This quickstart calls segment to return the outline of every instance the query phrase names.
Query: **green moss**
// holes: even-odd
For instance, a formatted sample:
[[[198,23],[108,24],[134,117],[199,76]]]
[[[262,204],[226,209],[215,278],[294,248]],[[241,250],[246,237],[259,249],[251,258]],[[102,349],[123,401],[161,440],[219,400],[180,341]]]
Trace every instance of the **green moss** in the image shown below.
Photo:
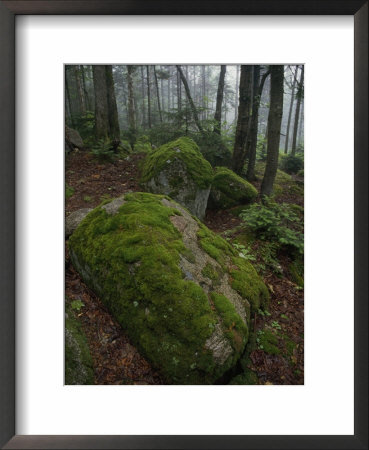
[[[257,377],[256,373],[249,369],[246,369],[243,373],[238,375],[233,378],[232,379],[229,384],[232,385],[258,385],[259,383],[258,377]]]
[[[236,174],[230,169],[223,167],[217,167],[215,170],[215,174],[212,186],[212,192],[210,196],[210,206],[216,208],[227,209],[242,204],[246,204],[253,201],[257,196],[257,191],[254,186]]]
[[[290,276],[293,282],[294,282],[300,287],[304,287],[304,262],[302,258],[299,258],[291,263],[289,266],[289,270]]]
[[[248,300],[251,306],[253,312],[257,311],[260,307],[264,309],[267,308],[269,301],[269,293],[267,288],[258,275],[251,263],[240,257],[232,257],[233,265],[230,274],[232,278],[231,285],[240,295]]]
[[[204,268],[203,268],[201,273],[202,273],[203,276],[208,278],[214,282],[216,282],[215,283],[219,281],[220,274],[219,273],[214,266],[209,263],[208,262]]]
[[[262,333],[259,336],[259,348],[263,349],[266,353],[273,355],[277,355],[281,353],[280,349],[278,347],[278,339],[277,337],[272,331],[268,329],[264,329]]]
[[[115,215],[109,215],[102,207],[98,207],[89,214],[76,230],[69,242],[72,260],[88,285],[98,293],[122,327],[128,330],[131,338],[145,356],[172,382],[190,384],[213,382],[218,375],[210,351],[205,350],[199,351],[213,332],[216,321],[216,317],[210,306],[207,296],[199,285],[183,279],[179,264],[180,255],[189,258],[193,257],[183,244],[181,235],[169,220],[169,216],[179,213],[175,209],[164,206],[161,200],[165,197],[144,193],[126,194],[125,201]],[[94,268],[92,274],[86,267]]]
[[[221,294],[215,292],[211,292],[211,298],[213,302],[216,309],[220,315],[222,320],[222,325],[226,335],[230,342],[232,346],[237,352],[242,352],[246,344],[248,336],[248,329],[246,324],[242,321],[235,308],[228,298]]]
[[[297,345],[288,335],[284,334],[282,336],[286,349],[288,355],[291,356],[293,355],[293,352]]]
[[[65,337],[65,385],[79,385],[94,384],[94,375],[92,367],[92,360],[85,335],[84,334],[80,322],[78,321],[70,304],[66,304]]]
[[[148,136],[144,135],[142,136],[140,136],[136,141],[134,145],[134,151],[138,153],[148,153],[152,151],[152,147],[149,139]]]
[[[164,145],[148,154],[143,165],[141,181],[144,183],[158,175],[167,164],[175,159],[181,160],[187,168],[187,172],[190,178],[192,178],[198,187],[205,189],[209,187],[212,181],[213,177],[212,169],[210,163],[205,160],[201,154],[196,144],[192,139],[185,137],[180,138]],[[174,188],[180,184],[180,180],[170,180],[170,184],[174,183]]]

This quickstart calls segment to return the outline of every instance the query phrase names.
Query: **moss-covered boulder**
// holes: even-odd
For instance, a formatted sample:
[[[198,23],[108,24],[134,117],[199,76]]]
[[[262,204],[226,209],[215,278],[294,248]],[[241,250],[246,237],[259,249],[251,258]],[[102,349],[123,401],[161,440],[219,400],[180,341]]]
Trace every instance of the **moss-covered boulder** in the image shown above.
[[[65,322],[65,385],[79,385],[94,384],[94,377],[92,360],[85,335],[80,324],[75,316],[73,311],[67,303],[66,307]]]
[[[236,206],[252,202],[257,196],[257,191],[254,186],[236,174],[230,169],[223,167],[217,167],[215,170],[215,175],[213,181],[209,198],[208,207],[212,209],[227,209]]]
[[[256,309],[268,301],[268,291],[251,264],[239,256],[230,244],[212,232],[180,205],[168,197],[146,193],[130,193],[97,207],[84,218],[69,240],[69,246],[71,261],[89,287],[96,292],[142,353],[165,376],[169,383],[182,384],[203,384],[212,383],[237,362],[247,343],[251,308]]]
[[[149,153],[145,160],[143,167],[141,180],[145,190],[154,193],[167,195],[189,209],[191,213],[195,215],[201,220],[204,218],[213,175],[210,163],[204,159],[195,142],[191,138],[183,137],[168,143]]]

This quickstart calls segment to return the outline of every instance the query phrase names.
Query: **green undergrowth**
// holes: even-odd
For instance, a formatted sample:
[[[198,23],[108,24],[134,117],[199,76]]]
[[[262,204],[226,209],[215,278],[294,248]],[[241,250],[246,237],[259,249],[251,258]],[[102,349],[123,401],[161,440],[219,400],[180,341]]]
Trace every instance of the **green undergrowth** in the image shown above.
[[[148,154],[142,166],[142,176],[141,181],[144,183],[157,176],[162,171],[164,167],[175,159],[181,160],[186,167],[188,176],[193,179],[198,187],[205,189],[209,187],[213,179],[213,172],[210,163],[204,159],[199,150],[197,145],[192,139],[185,137],[181,138],[163,145],[157,149]],[[183,180],[178,180],[179,185]]]

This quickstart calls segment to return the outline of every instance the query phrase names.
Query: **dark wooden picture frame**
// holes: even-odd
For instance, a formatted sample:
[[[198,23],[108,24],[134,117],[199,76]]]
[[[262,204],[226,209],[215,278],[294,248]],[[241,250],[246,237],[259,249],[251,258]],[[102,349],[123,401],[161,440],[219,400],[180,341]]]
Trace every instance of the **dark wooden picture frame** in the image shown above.
[[[230,0],[226,2],[215,0],[176,2],[169,0],[82,0],[0,1],[0,250],[0,350],[0,445],[7,449],[44,448],[74,448],[171,449],[242,449],[368,449],[368,127],[368,2],[363,0]],[[355,63],[355,79],[354,102],[355,128],[354,132],[355,196],[354,202],[355,212],[354,268],[355,344],[354,435],[342,436],[204,436],[134,436],[130,435],[110,436],[15,436],[15,297],[16,289],[15,266],[15,138],[15,16],[21,14],[118,14],[129,15],[158,14],[253,15],[354,15]]]

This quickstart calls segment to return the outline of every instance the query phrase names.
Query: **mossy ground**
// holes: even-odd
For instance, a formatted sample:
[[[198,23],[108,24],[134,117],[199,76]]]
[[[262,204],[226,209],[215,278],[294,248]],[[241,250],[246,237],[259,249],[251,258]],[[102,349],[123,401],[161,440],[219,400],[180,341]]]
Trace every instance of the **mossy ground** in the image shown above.
[[[93,363],[86,339],[80,323],[77,319],[75,313],[71,305],[67,300],[66,305],[65,334],[65,385],[85,385],[94,384]]]
[[[236,174],[231,170],[225,167],[216,167],[212,185],[211,204],[213,208],[227,209],[242,204],[246,204],[253,201],[257,196],[257,191],[254,186]]]
[[[174,141],[168,143],[149,153],[142,167],[142,176],[141,181],[144,183],[155,177],[165,168],[167,164],[175,159],[181,160],[186,167],[188,176],[194,181],[199,188],[204,189],[209,187],[213,179],[213,175],[212,168],[209,162],[204,159],[196,144],[192,139],[186,137],[182,137]],[[175,188],[175,180],[170,180],[171,187]],[[178,179],[177,184],[181,184],[182,180]]]
[[[122,327],[128,330],[132,339],[155,366],[161,368],[168,379],[176,383],[195,384],[213,382],[220,374],[209,350],[203,350],[205,341],[212,335],[217,319],[206,294],[199,285],[184,279],[179,265],[180,257],[193,258],[183,243],[181,235],[169,220],[170,216],[181,214],[177,209],[165,206],[162,202],[163,196],[144,193],[126,194],[117,214],[110,215],[101,207],[95,209],[85,218],[70,239],[71,257],[87,283],[101,295],[103,300]],[[230,245],[199,222],[200,229],[198,238],[200,245],[229,272],[238,291],[253,304],[268,293],[266,288],[251,265],[236,257]],[[232,345],[240,349],[245,343],[246,330],[234,319],[235,325],[228,336]],[[224,298],[222,303],[228,303],[228,309],[232,307],[228,299]],[[235,362],[229,360],[224,364],[228,368]],[[95,268],[93,274],[87,271],[86,266]],[[208,268],[204,270],[215,279],[216,270],[211,275]],[[231,260],[231,267],[226,267]]]

